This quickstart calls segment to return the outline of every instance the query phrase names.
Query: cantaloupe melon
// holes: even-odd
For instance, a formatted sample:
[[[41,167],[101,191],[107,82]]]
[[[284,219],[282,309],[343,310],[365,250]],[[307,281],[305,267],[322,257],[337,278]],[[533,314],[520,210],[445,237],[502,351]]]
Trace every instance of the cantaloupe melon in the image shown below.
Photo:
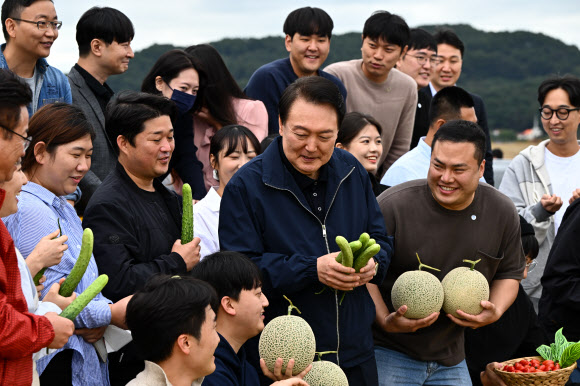
[[[349,386],[348,380],[343,370],[339,366],[332,362],[326,361],[314,361],[312,364],[312,368],[305,376],[303,380],[311,386]]]
[[[473,268],[480,260],[475,261],[463,260],[463,262],[471,263],[471,267],[459,267],[452,270],[446,275],[442,281],[444,296],[443,311],[458,318],[462,318],[455,312],[459,309],[466,313],[473,315],[478,315],[483,309],[480,304],[482,300],[489,300],[489,286],[486,278],[478,271]]]
[[[391,298],[395,311],[403,305],[407,305],[407,311],[404,316],[411,319],[419,319],[424,318],[440,310],[444,300],[444,292],[440,281],[436,276],[428,272],[420,270],[422,267],[438,270],[421,263],[418,254],[417,255],[419,262],[419,269],[414,271],[408,271],[399,276],[392,287],[391,294]]]
[[[293,375],[297,375],[305,369],[313,362],[316,347],[315,336],[310,326],[303,318],[289,314],[293,308],[300,312],[292,303],[289,299],[284,296],[290,303],[288,310],[288,315],[276,317],[267,324],[261,334],[259,342],[259,351],[260,357],[264,359],[266,365],[271,372],[274,372],[274,366],[277,358],[283,358],[282,373],[285,373],[289,359],[294,359]]]

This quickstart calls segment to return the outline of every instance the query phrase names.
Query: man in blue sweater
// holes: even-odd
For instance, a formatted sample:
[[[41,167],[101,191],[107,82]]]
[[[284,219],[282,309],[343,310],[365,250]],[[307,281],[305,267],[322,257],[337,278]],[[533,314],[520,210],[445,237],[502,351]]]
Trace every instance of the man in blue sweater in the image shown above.
[[[269,121],[268,126],[270,135],[278,133],[279,129],[278,120],[278,102],[286,87],[300,77],[316,75],[329,79],[337,85],[345,101],[346,99],[346,89],[340,80],[334,76],[319,69],[325,61],[329,53],[333,22],[329,15],[323,9],[308,7],[304,7],[293,11],[287,16],[283,29],[285,35],[285,46],[289,54],[289,58],[280,59],[264,65],[253,73],[244,91],[250,97],[262,101],[267,109]]]

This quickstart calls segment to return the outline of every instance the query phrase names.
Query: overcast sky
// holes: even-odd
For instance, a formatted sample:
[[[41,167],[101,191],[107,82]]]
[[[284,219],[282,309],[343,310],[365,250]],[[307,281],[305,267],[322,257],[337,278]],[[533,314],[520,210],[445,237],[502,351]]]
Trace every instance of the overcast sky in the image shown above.
[[[498,0],[476,1],[454,0],[385,0],[381,1],[325,0],[305,1],[249,0],[54,0],[59,20],[63,21],[63,26],[48,59],[49,63],[65,72],[77,61],[78,53],[75,37],[76,24],[81,15],[92,6],[109,6],[119,9],[133,21],[136,33],[132,46],[137,51],[156,43],[183,46],[214,41],[228,37],[246,37],[283,36],[282,25],[288,13],[301,6],[314,6],[324,9],[332,17],[335,27],[333,33],[338,34],[362,30],[364,22],[374,10],[384,9],[402,16],[411,27],[428,24],[451,24],[464,23],[485,31],[508,31],[523,30],[543,33],[580,47],[580,3],[576,0],[550,2],[535,0]]]

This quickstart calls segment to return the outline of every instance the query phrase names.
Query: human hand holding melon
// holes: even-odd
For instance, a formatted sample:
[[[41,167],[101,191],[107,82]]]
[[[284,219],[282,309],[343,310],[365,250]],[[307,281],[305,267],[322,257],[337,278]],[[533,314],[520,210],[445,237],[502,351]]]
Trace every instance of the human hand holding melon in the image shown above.
[[[385,331],[393,333],[410,332],[414,332],[421,328],[428,327],[436,321],[439,315],[439,312],[434,312],[426,317],[419,319],[411,319],[404,316],[408,309],[407,305],[403,305],[398,308],[396,312],[392,312],[386,316],[383,326],[382,326]]]
[[[483,300],[479,303],[483,309],[478,315],[472,315],[465,312],[459,309],[455,312],[462,318],[458,318],[450,314],[446,315],[455,323],[461,326],[465,327],[469,327],[475,329],[492,323],[496,321],[501,317],[502,313],[498,311],[496,305],[489,301]]]
[[[306,374],[312,369],[312,365],[310,365],[300,373],[296,375],[292,375],[295,362],[295,359],[290,359],[286,368],[286,372],[282,373],[283,362],[283,358],[278,358],[275,363],[273,372],[269,370],[266,364],[264,359],[260,358],[260,367],[265,376],[275,381],[281,381],[286,379],[295,378],[303,379]]]

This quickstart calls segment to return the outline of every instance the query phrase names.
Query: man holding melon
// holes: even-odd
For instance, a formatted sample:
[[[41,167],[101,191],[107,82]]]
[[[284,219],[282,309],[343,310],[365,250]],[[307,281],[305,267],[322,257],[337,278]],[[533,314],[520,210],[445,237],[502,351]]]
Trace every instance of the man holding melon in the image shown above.
[[[520,239],[520,226],[516,208],[510,200],[491,186],[478,181],[484,173],[485,133],[473,122],[457,120],[448,122],[439,128],[433,139],[431,161],[427,179],[410,181],[396,186],[383,193],[378,199],[389,235],[394,237],[395,251],[385,280],[380,286],[368,285],[377,309],[376,323],[373,328],[380,385],[401,384],[431,385],[436,384],[471,385],[465,359],[463,331],[465,327],[476,328],[495,322],[514,301],[525,266],[525,261]],[[443,314],[439,313],[440,306],[428,309],[426,315],[416,319],[406,317],[411,301],[394,308],[394,298],[411,298],[417,290],[392,294],[393,287],[400,274],[418,269],[417,254],[423,264],[440,270],[430,272],[443,282]],[[430,297],[426,296],[413,302],[415,308],[429,308]],[[415,288],[421,288],[421,282],[415,281]]]
[[[392,248],[366,169],[349,153],[334,147],[345,109],[338,87],[326,78],[312,76],[298,79],[285,90],[279,102],[279,137],[260,155],[242,167],[233,177],[225,188],[220,209],[219,233],[221,249],[240,252],[251,258],[259,267],[263,276],[262,288],[270,303],[265,314],[266,322],[278,316],[287,314],[288,303],[283,296],[290,298],[314,331],[317,352],[333,351],[323,358],[342,367],[352,385],[374,385],[378,384],[371,329],[376,311],[365,284],[371,281],[379,285],[386,273]],[[336,261],[339,248],[335,242],[337,235],[355,241],[365,231],[381,246],[381,251],[356,274],[355,268],[344,266]],[[257,347],[247,353],[257,357]],[[342,292],[348,292],[341,303]]]

